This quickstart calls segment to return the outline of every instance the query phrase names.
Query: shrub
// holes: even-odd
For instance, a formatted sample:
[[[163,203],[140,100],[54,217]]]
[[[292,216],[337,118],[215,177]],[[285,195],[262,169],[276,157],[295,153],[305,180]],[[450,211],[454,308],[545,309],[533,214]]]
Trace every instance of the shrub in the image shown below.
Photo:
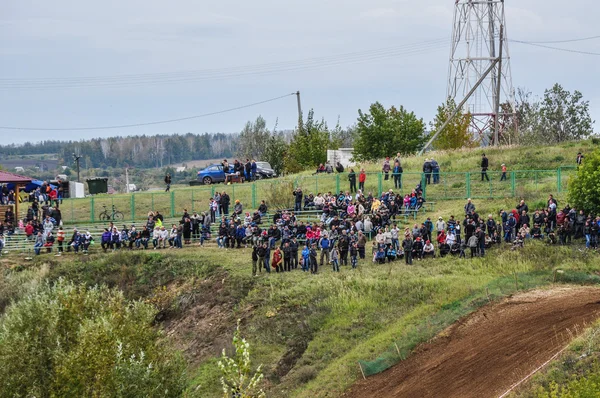
[[[583,165],[579,167],[576,177],[569,182],[569,200],[576,208],[597,214],[600,212],[600,148],[594,152],[587,155],[584,160]]]
[[[8,307],[6,313],[0,320],[0,396],[22,397],[29,396],[47,397],[56,396],[122,396],[173,397],[180,396],[185,386],[184,363],[180,357],[172,354],[159,341],[160,334],[151,325],[154,318],[154,308],[141,302],[128,303],[121,292],[104,287],[88,288],[59,280],[53,287],[47,284]]]
[[[235,354],[233,358],[228,357],[224,348],[223,350],[221,360],[219,360],[218,365],[222,373],[221,382],[224,398],[232,397],[247,398],[264,398],[265,394],[259,386],[263,378],[261,370],[262,366],[259,366],[253,374],[251,364],[249,343],[240,335],[239,320],[237,328],[234,333],[233,344],[235,350]]]

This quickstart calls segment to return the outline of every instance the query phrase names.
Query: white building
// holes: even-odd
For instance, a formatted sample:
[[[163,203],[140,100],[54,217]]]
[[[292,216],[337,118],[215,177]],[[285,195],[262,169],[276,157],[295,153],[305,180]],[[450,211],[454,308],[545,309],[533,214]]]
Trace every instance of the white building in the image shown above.
[[[333,167],[339,162],[346,168],[354,166],[356,164],[353,159],[352,151],[353,153],[353,148],[340,148],[337,150],[327,150],[327,159]]]

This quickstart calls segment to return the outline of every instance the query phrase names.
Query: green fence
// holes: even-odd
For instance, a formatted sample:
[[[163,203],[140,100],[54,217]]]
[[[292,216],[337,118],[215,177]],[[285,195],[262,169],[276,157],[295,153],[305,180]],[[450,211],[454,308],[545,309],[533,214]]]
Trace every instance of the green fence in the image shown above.
[[[231,206],[239,199],[246,209],[256,209],[269,192],[282,183],[302,188],[305,195],[349,190],[348,173],[334,174],[303,175],[292,178],[283,178],[272,180],[262,180],[251,183],[175,188],[170,192],[138,192],[130,194],[98,195],[80,199],[64,199],[61,209],[64,222],[92,222],[99,221],[100,214],[106,209],[112,215],[112,207],[124,214],[124,221],[146,220],[149,211],[160,211],[165,217],[174,217],[182,214],[184,209],[190,212],[208,211],[209,200],[218,192],[227,192],[231,199]],[[533,195],[566,192],[568,188],[569,181],[576,172],[576,167],[563,167],[556,170],[523,170],[508,172],[505,180],[501,181],[501,172],[488,172],[489,181],[481,181],[481,172],[456,172],[440,173],[438,183],[426,184],[424,173],[403,173],[401,177],[401,189],[396,189],[391,173],[387,181],[382,173],[367,173],[364,189],[365,194],[371,193],[378,196],[384,191],[392,189],[396,192],[409,193],[420,183],[427,201],[435,201],[472,198],[476,199],[518,197],[527,197]],[[294,202],[290,191],[290,203]]]

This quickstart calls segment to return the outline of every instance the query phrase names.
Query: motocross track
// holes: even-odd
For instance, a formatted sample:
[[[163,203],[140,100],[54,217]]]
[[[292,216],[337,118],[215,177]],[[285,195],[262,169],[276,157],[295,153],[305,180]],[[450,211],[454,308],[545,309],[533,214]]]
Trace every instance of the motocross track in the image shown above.
[[[384,372],[356,383],[344,396],[357,398],[418,397],[461,397],[498,397],[551,358],[589,325],[600,316],[600,288],[562,287],[549,290],[535,291],[516,295],[496,304],[489,305],[466,317],[447,329],[430,342],[418,347],[410,357]]]

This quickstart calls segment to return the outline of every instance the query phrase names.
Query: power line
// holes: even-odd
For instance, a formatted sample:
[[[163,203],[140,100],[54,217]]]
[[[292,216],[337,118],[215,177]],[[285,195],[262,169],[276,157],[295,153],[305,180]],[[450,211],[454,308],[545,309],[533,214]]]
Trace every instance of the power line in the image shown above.
[[[117,125],[106,126],[84,127],[56,128],[22,127],[8,126],[0,126],[0,129],[7,130],[30,131],[72,131],[95,130],[103,130],[125,128],[153,125],[164,124],[188,120],[206,117],[230,112],[242,109],[247,108],[274,101],[294,95],[297,93],[292,93],[262,101],[236,107],[214,112],[197,115],[173,119],[140,123],[133,124]]]
[[[564,40],[542,41],[527,41],[528,44],[553,44],[566,43],[575,42],[586,41],[600,38],[600,35],[596,35],[598,36],[593,36],[581,38],[569,39]],[[518,42],[520,41],[516,40],[514,41]]]
[[[0,88],[13,89],[74,88],[105,86],[114,87],[185,82],[226,79],[233,77],[261,75],[283,72],[307,70],[346,64],[354,64],[395,57],[417,55],[447,47],[448,39],[437,39],[424,42],[385,48],[292,61],[236,67],[175,72],[167,73],[109,76],[100,76],[65,78],[7,79],[0,79]]]
[[[542,44],[538,44],[531,42],[522,41],[518,40],[509,40],[512,42],[543,48],[572,53],[582,54],[585,55],[600,56],[600,53],[599,53],[584,51],[569,49],[562,48],[544,45]]]

